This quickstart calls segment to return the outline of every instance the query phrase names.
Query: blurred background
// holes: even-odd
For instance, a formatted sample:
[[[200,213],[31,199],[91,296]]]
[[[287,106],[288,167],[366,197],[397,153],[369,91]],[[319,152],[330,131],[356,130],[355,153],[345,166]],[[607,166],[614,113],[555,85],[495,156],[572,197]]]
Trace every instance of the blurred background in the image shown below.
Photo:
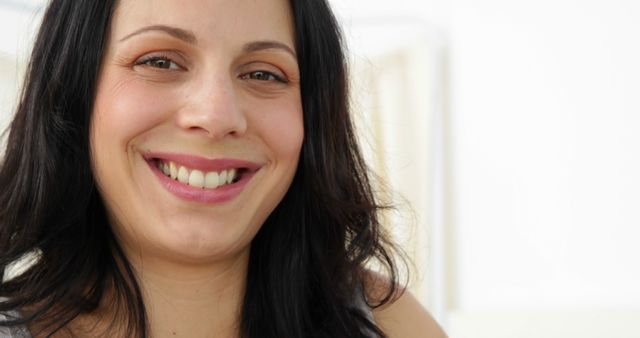
[[[411,275],[411,289],[453,338],[520,338],[535,337],[640,338],[640,80],[640,3],[636,0],[394,0],[330,0],[345,29],[351,64],[352,102],[366,156],[375,172],[393,188],[390,197],[399,207],[384,220],[417,266]],[[16,96],[43,2],[39,0],[0,0],[0,128],[5,129],[16,104]]]

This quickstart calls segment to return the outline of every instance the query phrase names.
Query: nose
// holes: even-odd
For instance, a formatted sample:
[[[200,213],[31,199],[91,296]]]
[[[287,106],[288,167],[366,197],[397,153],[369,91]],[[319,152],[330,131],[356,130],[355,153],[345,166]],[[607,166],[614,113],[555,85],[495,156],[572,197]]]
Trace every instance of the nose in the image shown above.
[[[222,77],[200,81],[189,90],[185,96],[185,103],[177,114],[176,120],[179,127],[189,132],[202,134],[212,139],[221,139],[230,136],[238,136],[244,134],[247,128],[247,122],[238,100],[233,86],[232,79]]]

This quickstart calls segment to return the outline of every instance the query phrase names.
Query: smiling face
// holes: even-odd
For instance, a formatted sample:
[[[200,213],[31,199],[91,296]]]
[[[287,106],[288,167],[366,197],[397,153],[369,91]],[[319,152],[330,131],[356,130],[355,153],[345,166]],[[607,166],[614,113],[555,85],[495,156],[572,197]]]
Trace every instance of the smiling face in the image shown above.
[[[93,171],[116,235],[126,251],[158,256],[178,261],[198,262],[216,260],[244,252],[260,227],[285,194],[295,174],[303,138],[302,111],[291,14],[286,0],[193,0],[182,2],[171,0],[120,0],[112,19],[108,45],[105,51],[92,118],[91,139]]]

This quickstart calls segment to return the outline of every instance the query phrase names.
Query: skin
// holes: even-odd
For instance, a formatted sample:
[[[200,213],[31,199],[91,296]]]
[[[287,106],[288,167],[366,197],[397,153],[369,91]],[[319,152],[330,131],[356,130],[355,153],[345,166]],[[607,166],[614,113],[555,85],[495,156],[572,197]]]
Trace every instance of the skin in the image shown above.
[[[378,310],[374,310],[374,319],[388,336],[394,338],[448,338],[442,329],[426,310],[411,294],[407,292],[401,297],[393,303]]]
[[[115,233],[140,280],[153,337],[238,337],[238,322],[248,263],[250,241],[286,192],[295,173],[303,138],[302,114],[298,65],[294,50],[294,33],[289,5],[287,0],[236,1],[220,0],[120,0],[115,11],[100,75],[91,128],[92,166]],[[153,173],[144,156],[149,152],[164,152],[197,156],[208,159],[235,158],[259,164],[260,169],[239,195],[230,201],[213,203],[184,200],[166,190]],[[413,297],[409,293],[374,313],[376,320],[390,337],[444,337],[437,325]],[[113,314],[111,309],[106,305],[95,313],[79,317],[68,325],[76,335],[90,337],[105,329]],[[375,286],[367,292],[375,295]]]
[[[375,321],[386,334],[391,338],[447,338],[447,335],[429,313],[411,293],[405,290],[400,297],[391,302],[373,310],[373,316]],[[389,287],[388,279],[376,273],[370,272],[365,279],[365,283],[367,298],[376,302],[384,296]]]

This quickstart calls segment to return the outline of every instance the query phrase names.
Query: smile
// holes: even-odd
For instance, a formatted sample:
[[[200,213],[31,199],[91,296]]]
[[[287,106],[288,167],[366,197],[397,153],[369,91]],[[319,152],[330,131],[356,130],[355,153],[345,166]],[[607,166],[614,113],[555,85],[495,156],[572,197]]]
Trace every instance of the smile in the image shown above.
[[[155,175],[166,190],[177,197],[189,201],[203,203],[222,203],[232,200],[242,192],[248,183],[260,169],[261,165],[255,163],[233,159],[218,159],[212,160],[197,156],[174,154],[146,154],[144,158]]]

